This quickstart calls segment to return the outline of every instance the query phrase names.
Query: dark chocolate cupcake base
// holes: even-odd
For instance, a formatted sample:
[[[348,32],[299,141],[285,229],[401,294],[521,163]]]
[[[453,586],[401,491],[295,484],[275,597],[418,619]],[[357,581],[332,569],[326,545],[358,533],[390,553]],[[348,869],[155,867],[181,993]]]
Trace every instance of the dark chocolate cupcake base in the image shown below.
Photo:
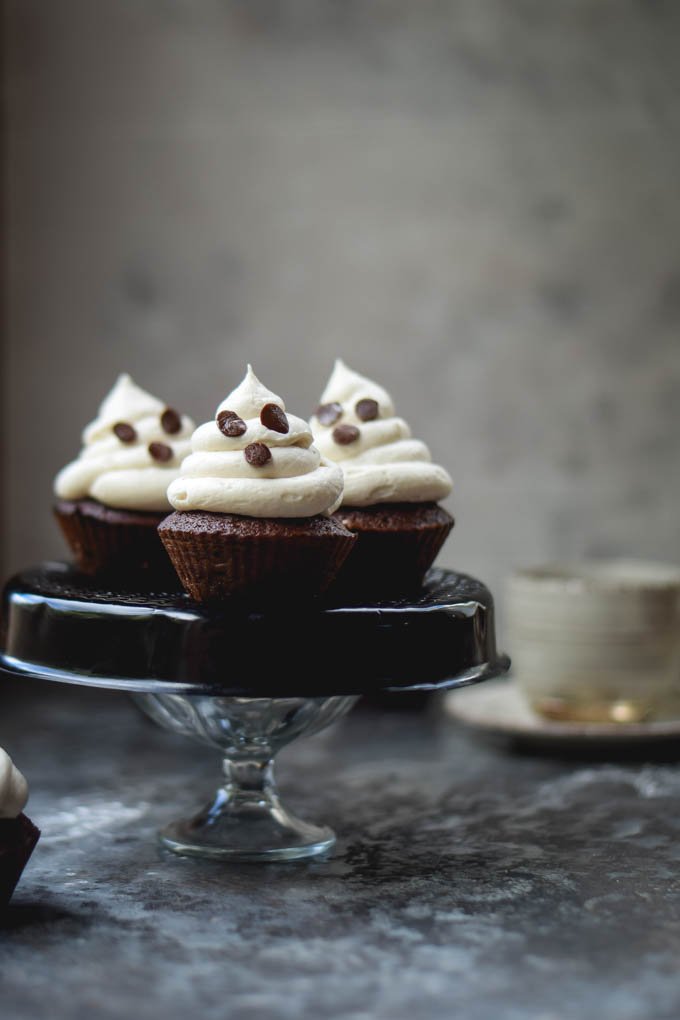
[[[90,498],[76,501],[58,500],[54,507],[54,513],[65,539],[72,551],[78,568],[86,574],[93,575],[105,572],[147,575],[150,581],[161,583],[177,583],[174,572],[157,531],[158,526],[166,515],[162,512],[145,512],[111,508]]]
[[[331,590],[331,595],[356,600],[371,596],[394,596],[407,594],[420,586],[425,574],[436,558],[454,524],[454,519],[437,503],[388,503],[367,507],[342,507],[334,513],[335,519],[357,536],[357,542],[341,569]]]
[[[0,908],[4,907],[9,901],[40,836],[40,832],[26,816],[22,814],[16,819],[0,819]]]
[[[158,532],[184,588],[196,601],[205,602],[232,596],[244,596],[264,603],[286,602],[294,595],[310,596],[320,594],[329,586],[352,548],[355,538],[338,520],[326,517],[268,519],[199,511],[177,511],[167,517],[159,527]]]

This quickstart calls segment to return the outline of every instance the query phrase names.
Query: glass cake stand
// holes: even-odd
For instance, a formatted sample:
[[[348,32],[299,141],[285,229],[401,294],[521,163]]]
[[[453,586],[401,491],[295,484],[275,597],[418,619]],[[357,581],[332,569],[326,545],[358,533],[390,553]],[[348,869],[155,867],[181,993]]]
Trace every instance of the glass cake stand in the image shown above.
[[[281,802],[272,772],[275,753],[295,739],[318,731],[348,712],[362,694],[451,690],[505,673],[509,660],[496,652],[492,594],[472,576],[432,569],[420,591],[412,597],[380,602],[335,605],[330,601],[289,602],[283,592],[280,604],[257,612],[236,604],[198,605],[182,592],[144,592],[104,587],[63,563],[46,563],[15,576],[4,589],[0,667],[15,675],[128,691],[147,714],[163,727],[214,747],[223,757],[224,777],[213,799],[192,818],[172,822],[159,834],[162,845],[182,855],[249,861],[291,860],[313,856],[329,849],[335,841],[333,830],[297,819]]]

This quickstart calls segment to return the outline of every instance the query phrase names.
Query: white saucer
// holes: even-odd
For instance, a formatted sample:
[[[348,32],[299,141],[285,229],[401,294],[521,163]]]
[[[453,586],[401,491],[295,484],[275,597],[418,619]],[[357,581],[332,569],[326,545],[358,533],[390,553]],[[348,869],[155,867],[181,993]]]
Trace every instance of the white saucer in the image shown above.
[[[680,720],[618,724],[614,723],[569,723],[546,720],[534,713],[525,700],[516,683],[511,680],[499,680],[451,692],[445,696],[445,710],[448,715],[490,737],[538,745],[601,744],[633,744],[659,740],[680,739]]]

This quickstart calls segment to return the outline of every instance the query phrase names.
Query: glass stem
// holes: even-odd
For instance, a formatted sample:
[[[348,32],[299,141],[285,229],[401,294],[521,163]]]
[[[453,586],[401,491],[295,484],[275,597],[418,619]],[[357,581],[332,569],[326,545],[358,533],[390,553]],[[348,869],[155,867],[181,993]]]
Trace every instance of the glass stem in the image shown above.
[[[237,812],[242,811],[246,812],[270,807],[277,799],[273,770],[274,763],[272,758],[256,759],[235,759],[225,758],[223,762],[225,781],[222,791],[224,795],[223,808],[228,804],[230,810]]]

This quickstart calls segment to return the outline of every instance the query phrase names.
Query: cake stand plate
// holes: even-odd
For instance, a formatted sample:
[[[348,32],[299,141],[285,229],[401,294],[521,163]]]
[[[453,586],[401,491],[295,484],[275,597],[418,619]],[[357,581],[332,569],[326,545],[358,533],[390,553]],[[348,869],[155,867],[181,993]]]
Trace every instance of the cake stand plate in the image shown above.
[[[349,710],[360,695],[380,692],[449,690],[485,680],[507,671],[508,659],[496,651],[492,596],[487,588],[472,577],[445,570],[432,570],[421,589],[411,597],[373,603],[335,604],[330,600],[291,601],[284,591],[263,610],[253,611],[236,602],[196,604],[182,591],[151,592],[103,586],[62,563],[47,563],[13,577],[4,590],[1,668],[14,675],[129,691],[148,714],[163,726],[216,747],[223,755],[225,779],[210,803],[193,818],[171,824],[161,835],[162,844],[178,853],[242,860],[297,859],[326,851],[336,839],[331,830],[299,821],[281,803],[273,778],[273,757],[280,748],[299,736],[318,731]]]

